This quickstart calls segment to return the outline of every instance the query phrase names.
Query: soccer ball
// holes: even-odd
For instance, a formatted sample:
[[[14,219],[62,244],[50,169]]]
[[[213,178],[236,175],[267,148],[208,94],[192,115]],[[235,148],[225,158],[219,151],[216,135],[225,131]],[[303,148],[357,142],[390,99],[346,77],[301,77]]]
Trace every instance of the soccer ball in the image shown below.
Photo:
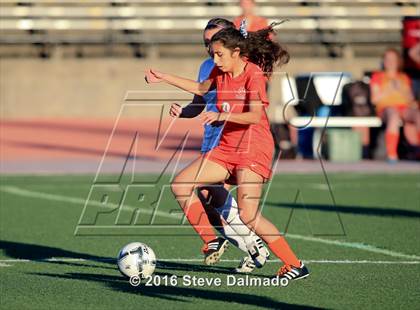
[[[156,265],[156,257],[154,251],[149,247],[145,244],[138,242],[134,242],[126,245],[120,250],[117,259],[117,263],[119,271],[124,275],[128,277],[137,276],[144,278],[148,277],[152,275],[155,269]]]

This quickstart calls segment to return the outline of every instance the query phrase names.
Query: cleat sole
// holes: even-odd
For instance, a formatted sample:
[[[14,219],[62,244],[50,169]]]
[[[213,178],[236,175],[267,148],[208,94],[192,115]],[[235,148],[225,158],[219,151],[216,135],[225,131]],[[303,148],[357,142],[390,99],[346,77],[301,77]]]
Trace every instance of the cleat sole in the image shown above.
[[[204,261],[205,265],[213,265],[220,261],[220,259],[224,252],[228,247],[228,243],[226,240],[224,244],[219,250],[219,251],[213,253],[206,257]]]

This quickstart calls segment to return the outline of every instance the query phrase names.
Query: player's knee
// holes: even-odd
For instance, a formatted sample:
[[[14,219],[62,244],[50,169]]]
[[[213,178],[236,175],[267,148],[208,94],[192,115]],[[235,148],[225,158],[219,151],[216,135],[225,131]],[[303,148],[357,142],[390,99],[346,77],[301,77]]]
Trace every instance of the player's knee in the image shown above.
[[[400,117],[397,115],[395,116],[390,116],[387,120],[387,130],[396,131],[398,131],[401,121]]]
[[[171,188],[172,191],[176,198],[177,197],[187,197],[187,196],[192,194],[193,190],[194,190],[192,185],[186,184],[181,182],[180,180],[174,179],[174,181],[170,184]]]
[[[239,215],[242,221],[247,224],[250,225],[252,225],[254,222],[255,224],[256,217],[256,213],[251,211],[250,208],[243,208],[239,213]]]
[[[385,112],[387,122],[398,121],[400,118],[398,111],[394,108],[387,108]]]
[[[178,190],[177,182],[176,184],[173,180],[170,185],[172,193],[176,196],[177,196]]]

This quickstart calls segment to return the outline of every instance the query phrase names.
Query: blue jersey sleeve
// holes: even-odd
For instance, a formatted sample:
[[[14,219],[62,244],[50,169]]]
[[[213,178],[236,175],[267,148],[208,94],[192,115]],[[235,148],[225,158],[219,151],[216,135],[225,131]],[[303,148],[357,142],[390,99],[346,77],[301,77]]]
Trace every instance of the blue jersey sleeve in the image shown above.
[[[201,64],[197,81],[201,83],[202,82],[206,80],[207,80],[215,65],[213,60],[212,58],[208,58]]]
[[[223,126],[204,125],[204,132],[201,149],[201,152],[204,153],[208,152],[219,144],[220,137]],[[208,79],[210,75],[213,70],[215,65],[212,58],[209,58],[201,64],[197,81],[202,82]],[[205,95],[203,97],[206,104],[206,111],[211,111],[216,112],[218,111],[216,106],[217,94],[215,89],[210,91]]]

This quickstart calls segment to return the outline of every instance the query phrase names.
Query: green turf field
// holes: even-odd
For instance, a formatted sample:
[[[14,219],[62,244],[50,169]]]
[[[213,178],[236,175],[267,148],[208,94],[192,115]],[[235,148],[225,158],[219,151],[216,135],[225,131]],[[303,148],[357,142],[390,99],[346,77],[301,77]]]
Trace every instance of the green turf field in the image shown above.
[[[223,285],[219,287],[189,287],[185,286],[133,287],[120,275],[113,260],[121,246],[129,242],[142,241],[152,247],[160,260],[156,275],[193,275],[210,278],[219,277],[224,281],[243,254],[231,246],[223,257],[225,261],[213,267],[204,266],[201,262],[200,248],[202,243],[190,227],[179,228],[179,215],[167,216],[178,207],[168,190],[162,193],[160,208],[153,222],[159,228],[148,228],[151,216],[147,211],[135,219],[130,208],[123,210],[116,226],[116,211],[109,207],[107,213],[101,213],[92,225],[92,209],[87,210],[77,235],[74,234],[91,187],[93,176],[1,176],[1,252],[0,257],[1,309],[174,309],[209,309],[294,308],[309,307],[351,309],[419,309],[420,299],[420,177],[413,174],[387,175],[329,174],[330,192],[324,175],[277,175],[267,193],[264,213],[283,231],[287,230],[288,239],[294,249],[310,268],[312,274],[308,279],[292,283],[287,287],[239,287]],[[158,197],[159,189],[169,180],[163,177],[150,187],[145,198],[153,202]],[[281,263],[273,261],[255,272],[256,277],[272,275]],[[117,186],[111,186],[108,203],[118,203],[120,193]],[[128,195],[124,205],[135,206],[139,196],[134,190]],[[101,188],[91,193],[91,200],[100,199]],[[137,181],[153,180],[155,176],[141,176]]]

